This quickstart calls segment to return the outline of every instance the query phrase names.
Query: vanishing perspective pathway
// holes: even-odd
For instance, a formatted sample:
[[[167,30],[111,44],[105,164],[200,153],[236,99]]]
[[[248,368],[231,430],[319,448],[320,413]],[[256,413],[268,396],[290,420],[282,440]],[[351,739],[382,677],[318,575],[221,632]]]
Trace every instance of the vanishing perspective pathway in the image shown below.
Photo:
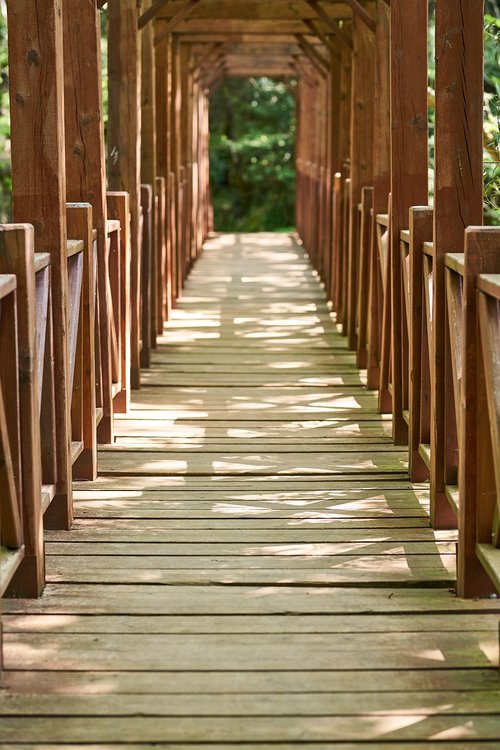
[[[117,421],[117,444],[101,451],[99,480],[76,486],[76,520],[72,531],[47,533],[49,583],[41,600],[7,601],[4,622],[5,688],[0,695],[0,735],[2,747],[107,746],[190,748],[210,747],[375,749],[436,747],[493,748],[500,737],[497,661],[499,607],[495,601],[458,601],[454,596],[455,532],[433,532],[428,525],[426,486],[412,487],[406,473],[407,450],[391,445],[389,418],[378,415],[376,394],[368,392],[327,307],[323,291],[301,248],[283,234],[214,237],[193,271],[127,415]]]

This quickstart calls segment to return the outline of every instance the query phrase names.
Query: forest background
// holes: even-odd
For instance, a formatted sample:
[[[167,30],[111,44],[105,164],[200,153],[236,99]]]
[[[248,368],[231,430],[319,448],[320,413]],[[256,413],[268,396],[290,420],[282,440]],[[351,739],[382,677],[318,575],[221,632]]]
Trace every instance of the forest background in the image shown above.
[[[294,79],[249,78],[245,79],[227,79],[214,93],[211,100],[211,180],[216,230],[221,231],[290,231],[294,228],[295,178],[294,147],[296,127],[295,113],[297,85]],[[500,224],[500,0],[485,0],[484,192],[485,223]],[[9,113],[6,8],[5,0],[0,0],[0,223],[9,222],[11,214],[10,120]],[[430,42],[429,49],[429,180],[432,201],[434,125],[434,65],[433,30],[434,0],[429,1]],[[103,70],[106,70],[106,49],[105,16],[103,12]],[[106,104],[106,78],[104,92]]]

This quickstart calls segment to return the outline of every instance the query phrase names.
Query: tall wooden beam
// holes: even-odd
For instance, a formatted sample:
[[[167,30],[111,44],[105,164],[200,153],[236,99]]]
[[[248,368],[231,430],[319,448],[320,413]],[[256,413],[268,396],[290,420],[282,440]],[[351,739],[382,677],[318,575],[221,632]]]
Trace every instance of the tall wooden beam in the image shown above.
[[[393,436],[396,444],[406,444],[408,436],[407,426],[403,416],[406,380],[408,367],[408,352],[404,342],[405,333],[403,312],[404,306],[400,244],[400,231],[409,228],[409,210],[411,206],[425,206],[428,201],[428,137],[427,114],[427,0],[393,0],[391,7],[391,191],[392,199],[389,254],[391,269],[391,324]],[[408,38],[412,39],[411,45],[407,44]]]
[[[139,328],[140,314],[140,250],[141,244],[139,220],[140,210],[141,93],[141,39],[137,31],[137,0],[121,0],[110,4],[108,12],[109,25],[108,40],[109,100],[108,143],[108,176],[110,189],[114,191],[127,191],[130,196],[131,228],[131,387],[137,390],[140,386],[140,332]]]
[[[155,44],[160,44],[169,34],[173,32],[180,22],[190,14],[199,4],[202,0],[187,0],[185,4],[174,17],[172,17],[155,39]]]
[[[316,67],[318,71],[323,77],[327,75],[328,69],[328,63],[322,56],[318,54],[314,48],[302,35],[298,35],[297,40],[300,47],[311,62]]]
[[[306,20],[305,22],[312,34],[314,34],[324,45],[328,49],[330,53],[338,56],[339,52],[338,48],[333,44],[331,40],[318,26],[315,22],[310,20]]]
[[[64,119],[63,42],[63,10],[61,0],[8,0],[9,53],[13,192],[13,219],[17,222],[34,224],[35,230],[35,248],[51,254],[52,272],[54,343],[54,373],[56,385],[57,490],[46,519],[50,525],[69,528],[72,522],[72,499],[70,445],[71,433],[69,401],[69,377],[67,339],[67,319],[66,194]]]
[[[374,63],[375,37],[373,33],[359,18],[355,16],[353,32],[354,40],[351,110],[350,196],[349,246],[348,265],[347,316],[344,326],[344,330],[348,337],[348,347],[353,350],[357,347],[356,320],[359,281],[359,260],[358,205],[361,200],[361,192],[363,187],[371,186],[373,179],[373,139]]]
[[[345,1],[353,11],[368,27],[371,31],[375,32],[376,28],[376,24],[373,18],[359,2],[358,0],[345,0]]]
[[[321,6],[318,0],[308,0],[309,5],[323,22],[328,25],[332,32],[337,38],[347,49],[352,50],[352,41],[348,35],[343,31],[335,20],[329,16]]]
[[[153,191],[153,213],[156,199],[155,194],[157,172],[156,131],[156,72],[154,34],[153,25],[149,25],[142,31],[141,48],[142,54],[141,77],[142,81],[141,90],[141,116],[142,120],[141,129],[141,182],[151,186]],[[158,274],[157,249],[156,235],[153,231],[151,246],[151,257],[147,258],[143,247],[142,270],[142,339],[143,343],[141,356],[143,367],[149,366],[150,354],[150,347],[156,347],[157,315],[157,287],[156,283]]]
[[[65,23],[64,28],[65,127],[67,184],[67,201],[72,202],[88,202],[92,204],[93,221],[97,234],[97,252],[100,338],[103,345],[100,352],[102,379],[101,384],[103,415],[99,428],[100,442],[113,443],[113,408],[110,335],[109,298],[107,287],[108,276],[106,186],[104,135],[104,117],[102,93],[100,16],[94,0],[83,3],[78,0],[64,0]],[[95,452],[84,451],[78,460],[76,470],[79,478],[93,479],[97,474],[97,465]]]
[[[431,388],[431,401],[433,428],[431,439],[431,507],[433,521],[437,527],[445,525],[449,519],[447,501],[444,496],[446,455],[445,412],[448,400],[453,399],[451,381],[447,392],[447,373],[450,364],[445,360],[445,254],[464,251],[464,229],[470,225],[481,225],[483,217],[482,153],[483,84],[483,2],[471,3],[466,0],[441,0],[436,6],[436,93],[435,150],[433,353]],[[475,520],[469,513],[468,496],[475,491],[476,465],[469,441],[475,437],[468,429],[467,413],[463,421],[460,461],[460,527],[475,529]],[[468,530],[461,537],[459,552],[459,576],[462,580],[461,593],[466,595],[473,585],[472,579],[462,575],[474,552]],[[476,332],[466,331],[464,346],[464,372],[469,379],[469,346],[473,349]],[[472,414],[473,403],[468,403],[467,412]]]
[[[377,0],[377,26],[375,42],[376,51],[375,68],[373,160],[373,215],[387,213],[390,187],[390,11],[384,0]],[[371,251],[368,336],[367,367],[367,384],[369,388],[380,388],[380,333],[383,321],[383,298],[381,293],[379,256],[377,242],[376,222],[372,221]],[[390,402],[389,394],[380,393],[380,398]],[[385,413],[388,409],[388,404],[380,403],[381,409]],[[390,312],[390,304],[387,304],[387,311]]]

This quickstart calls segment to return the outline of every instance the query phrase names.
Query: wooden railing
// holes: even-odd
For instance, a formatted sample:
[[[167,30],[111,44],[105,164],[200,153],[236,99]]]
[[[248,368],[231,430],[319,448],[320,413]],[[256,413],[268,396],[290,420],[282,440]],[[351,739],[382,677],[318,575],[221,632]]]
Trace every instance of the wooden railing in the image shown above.
[[[19,369],[18,339],[17,332],[16,276],[12,274],[0,274],[0,281],[0,475],[2,486],[0,497],[0,541],[1,563],[0,594],[3,595],[7,587],[11,582],[25,554],[24,542],[21,465]]]
[[[36,597],[43,587],[44,575],[42,520],[42,471],[40,437],[39,377],[43,369],[36,353],[43,344],[44,325],[36,325],[37,317],[46,320],[49,300],[47,256],[34,254],[34,229],[27,225],[0,226],[0,270],[2,274],[0,312],[0,432],[3,478],[0,505],[0,525],[2,537],[2,547],[10,548],[14,553],[3,553],[0,568],[2,594],[9,585],[12,591]],[[51,369],[50,350],[45,360]]]
[[[339,57],[327,66],[328,88],[333,95],[334,110],[324,92],[324,75],[310,67],[298,83],[298,198],[297,223],[299,235],[319,274],[326,279],[326,291],[359,367],[367,369],[367,386],[379,392],[379,412],[392,415],[393,442],[409,447],[409,473],[413,482],[429,481],[430,523],[437,529],[458,529],[457,592],[470,597],[500,591],[500,568],[497,563],[500,469],[500,428],[498,424],[499,361],[498,283],[491,274],[499,274],[499,229],[466,228],[483,219],[482,8],[462,0],[442,0],[435,8],[436,47],[441,50],[432,104],[435,108],[434,166],[432,178],[433,207],[428,206],[429,194],[427,53],[428,37],[426,3],[374,3],[375,22],[370,30],[355,13],[352,31],[352,56],[344,43]],[[334,173],[331,201],[326,200],[319,181]],[[409,26],[414,30],[411,46],[406,45]]]

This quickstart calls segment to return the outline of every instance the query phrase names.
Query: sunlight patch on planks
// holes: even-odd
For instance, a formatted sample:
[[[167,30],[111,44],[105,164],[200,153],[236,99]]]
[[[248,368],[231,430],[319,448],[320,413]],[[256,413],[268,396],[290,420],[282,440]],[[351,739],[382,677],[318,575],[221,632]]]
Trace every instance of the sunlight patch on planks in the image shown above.
[[[406,451],[391,444],[391,420],[378,414],[376,396],[368,390],[325,302],[323,291],[301,248],[288,236],[229,236],[211,238],[160,341],[129,413],[116,419],[116,445],[100,450],[100,477],[94,483],[75,483],[75,523],[71,532],[47,531],[48,588],[40,601],[10,600],[4,621],[5,689],[0,692],[0,745],[7,750],[54,750],[58,747],[97,750],[126,745],[129,750],[257,747],[261,750],[324,749],[359,750],[363,748],[421,750],[458,746],[463,750],[486,750],[500,742],[498,656],[499,605],[495,600],[461,601],[454,596],[456,531],[431,531],[428,519],[428,487],[408,482]]]

